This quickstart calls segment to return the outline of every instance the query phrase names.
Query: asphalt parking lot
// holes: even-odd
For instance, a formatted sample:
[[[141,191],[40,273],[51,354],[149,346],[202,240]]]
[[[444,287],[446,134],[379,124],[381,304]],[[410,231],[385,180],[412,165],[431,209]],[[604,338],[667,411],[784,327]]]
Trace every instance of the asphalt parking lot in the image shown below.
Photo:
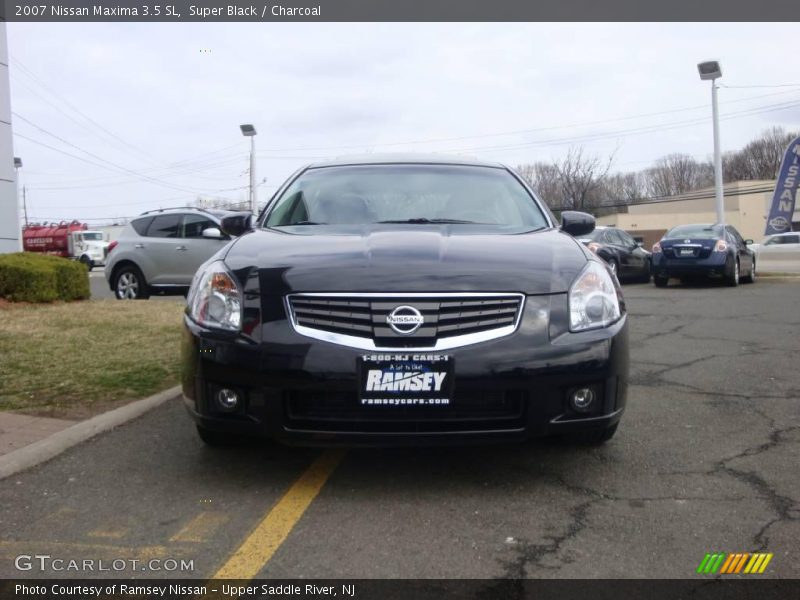
[[[127,425],[89,441],[32,470],[0,481],[0,577],[113,575],[207,577],[217,574],[276,578],[587,577],[692,577],[706,552],[774,552],[764,577],[800,577],[800,463],[799,280],[765,280],[736,287],[626,285],[631,327],[632,377],[628,408],[616,438],[601,448],[575,447],[551,440],[519,445],[335,451],[255,445],[219,450],[204,448],[178,401],[170,402]],[[193,559],[194,571],[141,573],[138,565],[120,573],[16,571],[13,558],[21,554],[77,559]]]

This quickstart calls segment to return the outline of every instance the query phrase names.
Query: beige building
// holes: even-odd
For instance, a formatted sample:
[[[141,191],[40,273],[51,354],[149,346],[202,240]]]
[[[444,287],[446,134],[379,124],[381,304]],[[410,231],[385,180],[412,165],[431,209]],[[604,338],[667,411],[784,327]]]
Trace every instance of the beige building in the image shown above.
[[[712,187],[652,203],[628,206],[626,212],[603,216],[597,219],[598,225],[609,225],[618,227],[627,231],[633,236],[642,240],[646,248],[659,240],[668,229],[683,224],[716,222],[714,188]],[[775,180],[763,181],[737,181],[724,186],[725,219],[727,223],[735,227],[745,239],[752,239],[758,242],[764,237],[765,226],[775,185]],[[800,229],[800,206],[796,206],[793,222],[795,230]]]

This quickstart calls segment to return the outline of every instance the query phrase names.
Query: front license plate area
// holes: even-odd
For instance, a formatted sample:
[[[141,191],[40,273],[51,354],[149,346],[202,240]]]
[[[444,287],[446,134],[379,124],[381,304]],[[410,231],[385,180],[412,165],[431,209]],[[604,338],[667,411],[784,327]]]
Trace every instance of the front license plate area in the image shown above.
[[[359,375],[359,402],[360,406],[393,407],[445,407],[451,404],[454,385],[454,360],[452,356],[435,354],[376,354],[364,355],[357,358],[357,371]]]

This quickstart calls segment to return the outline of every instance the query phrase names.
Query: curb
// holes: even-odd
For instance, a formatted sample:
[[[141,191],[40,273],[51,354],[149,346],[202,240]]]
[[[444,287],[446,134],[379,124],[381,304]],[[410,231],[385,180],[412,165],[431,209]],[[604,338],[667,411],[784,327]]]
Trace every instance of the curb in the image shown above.
[[[181,386],[176,386],[144,399],[139,400],[78,423],[41,440],[0,457],[0,480],[51,459],[68,449],[97,435],[115,428],[140,416],[152,409],[180,395]]]

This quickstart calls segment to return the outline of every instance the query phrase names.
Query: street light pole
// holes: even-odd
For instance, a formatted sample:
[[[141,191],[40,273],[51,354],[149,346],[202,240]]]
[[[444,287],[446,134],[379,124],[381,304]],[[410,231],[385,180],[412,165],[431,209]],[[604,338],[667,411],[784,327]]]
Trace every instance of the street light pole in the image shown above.
[[[250,167],[249,171],[250,179],[249,188],[251,210],[255,216],[257,213],[257,197],[255,180],[256,182],[255,165],[255,135],[250,136],[251,145],[250,154]]]
[[[14,156],[15,178],[15,182],[17,202],[17,212],[19,205],[19,198],[20,194],[19,189],[19,172],[23,165],[22,158]],[[24,223],[27,228],[28,223],[26,202],[25,193],[25,187],[23,186],[22,190],[24,218]]]
[[[725,223],[723,183],[719,125],[718,96],[718,88],[716,81],[722,74],[721,67],[718,61],[708,61],[698,64],[698,70],[701,80],[711,80],[712,98],[712,112],[714,156],[715,200],[717,222],[721,224]]]
[[[250,137],[251,144],[250,153],[250,165],[249,172],[250,176],[249,191],[249,201],[251,210],[255,216],[257,213],[257,200],[255,178],[255,142],[256,128],[251,124],[242,124],[240,127],[242,134],[246,137]]]

